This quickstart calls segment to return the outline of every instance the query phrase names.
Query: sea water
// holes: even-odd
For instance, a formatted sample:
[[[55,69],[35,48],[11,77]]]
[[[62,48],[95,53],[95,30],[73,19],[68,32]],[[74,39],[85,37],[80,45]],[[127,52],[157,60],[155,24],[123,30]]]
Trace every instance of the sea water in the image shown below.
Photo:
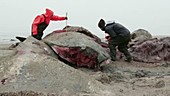
[[[10,34],[0,34],[0,44],[13,43],[19,42],[18,41],[15,37],[17,36]]]

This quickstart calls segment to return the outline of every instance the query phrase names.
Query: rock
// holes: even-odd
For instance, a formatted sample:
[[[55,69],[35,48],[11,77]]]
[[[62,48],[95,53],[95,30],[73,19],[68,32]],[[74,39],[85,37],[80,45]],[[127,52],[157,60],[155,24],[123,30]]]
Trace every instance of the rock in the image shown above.
[[[138,70],[135,72],[135,76],[139,78],[147,76],[147,72],[146,72],[143,70]]]
[[[151,39],[152,37],[152,35],[147,31],[143,29],[137,29],[139,30],[134,30],[136,31],[132,32],[131,36],[132,40],[137,41],[138,40],[142,40]]]
[[[156,88],[160,88],[165,87],[165,82],[162,80],[161,80],[157,82],[156,83],[154,86]]]

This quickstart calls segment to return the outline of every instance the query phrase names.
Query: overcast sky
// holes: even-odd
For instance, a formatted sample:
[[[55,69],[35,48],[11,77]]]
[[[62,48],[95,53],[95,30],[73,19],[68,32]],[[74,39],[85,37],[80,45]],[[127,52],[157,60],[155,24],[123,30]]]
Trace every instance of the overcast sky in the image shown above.
[[[145,29],[151,33],[153,35],[170,35],[170,0],[0,0],[0,14],[1,12],[0,19],[0,35],[9,35],[15,37],[16,35],[23,36],[27,36],[31,34],[31,25],[33,20],[36,15],[41,14],[45,12],[45,8],[49,8],[53,10],[55,14],[61,16],[65,16],[67,11],[69,20],[68,21],[68,25],[75,26],[81,26],[87,29],[93,33],[94,34],[100,37],[104,37],[104,33],[96,26],[101,17],[102,18],[107,21],[110,20],[114,20],[119,23],[123,24],[125,26],[132,32],[135,30],[140,29],[140,28]],[[44,32],[46,35],[54,30],[61,29],[66,26],[66,21],[57,21],[59,22],[52,21],[48,27]]]

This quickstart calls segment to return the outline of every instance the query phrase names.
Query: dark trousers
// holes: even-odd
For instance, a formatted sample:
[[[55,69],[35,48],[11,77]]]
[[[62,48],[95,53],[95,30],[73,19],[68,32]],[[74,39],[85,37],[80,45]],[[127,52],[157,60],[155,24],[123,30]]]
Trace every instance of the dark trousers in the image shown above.
[[[131,60],[131,56],[129,52],[128,51],[128,47],[127,46],[130,40],[130,35],[126,35],[128,36],[120,36],[113,38],[111,38],[111,40],[109,42],[110,55],[112,60],[116,60],[116,48],[118,45],[118,50],[123,53],[126,57],[127,60]]]
[[[39,40],[42,40],[43,33],[42,32],[38,32],[38,33],[39,34],[35,35],[32,34],[33,37]]]

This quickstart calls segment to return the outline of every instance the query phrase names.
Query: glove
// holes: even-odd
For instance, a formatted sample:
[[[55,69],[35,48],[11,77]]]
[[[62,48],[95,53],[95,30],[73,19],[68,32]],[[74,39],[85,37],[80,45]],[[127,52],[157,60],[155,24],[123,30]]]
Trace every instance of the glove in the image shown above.
[[[65,20],[68,20],[68,17],[65,17]]]

